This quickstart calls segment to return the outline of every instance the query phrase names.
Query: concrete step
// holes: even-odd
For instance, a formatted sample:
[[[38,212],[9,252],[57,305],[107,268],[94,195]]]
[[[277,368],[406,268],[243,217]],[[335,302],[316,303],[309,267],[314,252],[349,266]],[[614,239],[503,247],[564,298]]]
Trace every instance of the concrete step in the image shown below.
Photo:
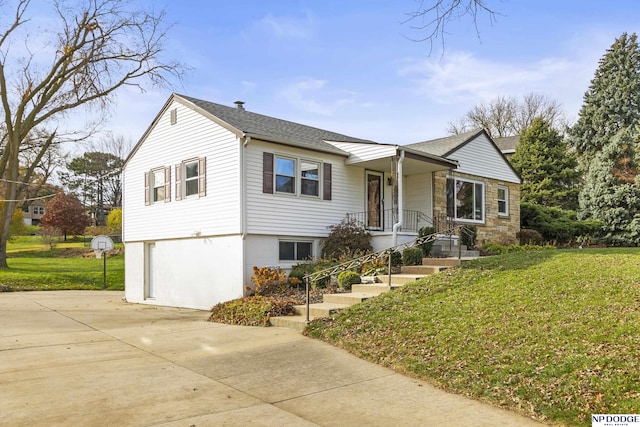
[[[363,293],[378,295],[389,291],[402,286],[401,284],[392,284],[391,287],[388,285],[388,281],[387,276],[380,276],[387,278],[387,279],[384,283],[368,284],[358,284],[352,285],[352,292]]]
[[[479,251],[471,250],[463,250],[460,252],[458,252],[457,248],[454,249],[450,251],[446,250],[443,250],[437,254],[449,257],[453,257],[457,258],[459,255],[459,253],[462,258],[469,259],[474,259],[479,257],[480,255]]]
[[[422,275],[428,275],[438,273],[443,270],[450,268],[448,266],[428,265],[418,265],[414,266],[401,266],[401,274]],[[392,278],[393,281],[393,275]]]
[[[300,315],[294,315],[292,316],[285,316],[271,317],[270,320],[271,325],[277,327],[282,327],[302,332],[305,328],[307,324],[306,321],[306,316]],[[313,320],[312,316],[309,320]]]
[[[401,285],[413,282],[425,276],[425,274],[392,274],[391,279],[392,285]],[[379,277],[382,283],[388,285],[389,281],[389,275],[381,275],[377,277]]]
[[[323,294],[323,302],[325,303],[340,304],[353,305],[361,302],[367,299],[371,298],[376,295],[371,293],[357,292],[352,292],[350,293],[345,293]]]
[[[439,266],[443,266],[454,267],[460,265],[461,261],[457,257],[453,258],[435,258],[427,257],[422,259],[422,265],[426,266],[428,265]]]
[[[328,317],[333,314],[337,312],[350,306],[350,304],[346,304],[330,303],[322,302],[324,303],[318,303],[310,304],[309,308],[310,312],[310,316],[315,317]],[[305,316],[307,307],[305,305],[297,305],[293,307],[293,309],[295,314]]]

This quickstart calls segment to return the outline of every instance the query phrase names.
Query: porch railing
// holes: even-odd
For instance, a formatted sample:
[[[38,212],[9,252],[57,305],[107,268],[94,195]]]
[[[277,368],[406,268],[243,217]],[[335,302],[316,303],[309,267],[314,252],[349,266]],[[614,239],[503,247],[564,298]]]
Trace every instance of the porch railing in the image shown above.
[[[441,230],[429,235],[419,237],[412,241],[406,242],[380,251],[365,255],[323,270],[318,271],[304,276],[304,280],[306,285],[306,321],[309,322],[310,288],[312,283],[330,276],[336,275],[343,271],[358,268],[365,264],[375,260],[387,258],[389,276],[391,275],[391,254],[396,251],[401,251],[407,248],[414,247],[437,240],[443,236],[447,236],[460,235],[464,230],[464,226],[459,225],[455,225],[451,228],[446,230]],[[388,277],[390,282],[392,277]]]
[[[433,227],[435,231],[443,234],[448,230],[454,228],[456,224],[453,220],[445,215],[437,215],[433,218],[426,215],[420,211],[412,210],[404,210],[402,231],[417,232],[423,227]],[[398,222],[397,212],[392,209],[387,209],[379,213],[372,211],[368,211],[352,213],[347,213],[347,220],[356,222],[364,228],[371,231],[388,231],[392,230],[394,224]]]

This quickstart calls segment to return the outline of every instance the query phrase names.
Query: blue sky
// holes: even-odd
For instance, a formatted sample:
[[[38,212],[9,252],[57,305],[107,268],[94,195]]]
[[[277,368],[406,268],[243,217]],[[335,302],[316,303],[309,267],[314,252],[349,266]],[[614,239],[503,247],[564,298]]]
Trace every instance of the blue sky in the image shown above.
[[[576,119],[585,92],[601,57],[617,37],[624,32],[632,33],[640,30],[640,2],[628,0],[611,2],[583,0],[487,1],[499,14],[492,24],[486,15],[479,18],[479,39],[473,24],[467,19],[448,23],[444,52],[438,40],[429,56],[429,44],[411,41],[423,34],[402,23],[421,2],[412,0],[326,1],[298,0],[278,0],[196,1],[185,0],[166,4],[168,21],[176,23],[170,32],[167,53],[193,68],[176,87],[176,92],[231,106],[235,100],[245,101],[247,110],[385,143],[404,144],[446,136],[448,122],[461,118],[472,106],[500,95],[518,97],[531,92],[540,93],[558,101],[571,121]],[[136,142],[170,95],[170,90],[149,90],[142,95],[132,90],[120,92],[114,115],[105,127]]]

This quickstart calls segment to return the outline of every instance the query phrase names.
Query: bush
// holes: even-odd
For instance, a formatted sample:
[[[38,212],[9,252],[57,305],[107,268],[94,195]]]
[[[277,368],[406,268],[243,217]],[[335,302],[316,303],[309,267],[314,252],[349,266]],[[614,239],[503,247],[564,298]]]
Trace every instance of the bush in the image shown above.
[[[319,261],[303,263],[294,265],[289,275],[289,282],[296,283],[299,279],[299,283],[304,283],[304,276],[319,271],[332,267],[336,263],[332,261],[320,260]],[[324,288],[328,286],[331,280],[330,276],[317,281],[311,284],[313,288]]]
[[[288,285],[288,282],[286,273],[282,268],[268,267],[259,267],[253,266],[253,276],[251,277],[251,281],[254,287],[254,291],[256,295],[267,295],[275,293],[279,291],[284,287]]]
[[[527,245],[525,244],[534,245],[539,245],[544,243],[544,239],[541,234],[537,231],[532,229],[522,229],[515,234],[518,239],[520,245]]]
[[[435,241],[429,241],[431,242],[427,242],[420,245],[420,249],[422,250],[423,257],[428,257],[430,254],[434,244],[435,244]],[[419,237],[422,237],[430,235],[435,234],[435,228],[433,227],[423,227],[419,229]]]
[[[346,270],[341,272],[338,276],[338,283],[341,289],[346,290],[351,290],[352,285],[361,283],[361,279],[359,274],[355,272],[350,270]]]
[[[371,235],[363,226],[355,221],[346,219],[338,224],[329,227],[330,233],[323,243],[321,255],[324,259],[336,260],[342,257],[353,258],[372,251],[372,247],[370,241]]]
[[[391,253],[391,266],[394,267],[398,267],[402,266],[403,262],[402,255],[399,251],[396,250]]]
[[[407,266],[418,265],[422,265],[423,252],[421,248],[415,247],[413,248],[408,248],[404,249],[402,253],[402,257],[403,265]]]
[[[601,223],[597,221],[582,221],[578,220],[575,212],[554,207],[547,207],[531,203],[522,202],[520,205],[521,211],[521,227],[538,231],[542,236],[545,241],[555,241],[561,244],[566,244],[576,240],[579,236],[594,235],[598,235],[602,227]]]

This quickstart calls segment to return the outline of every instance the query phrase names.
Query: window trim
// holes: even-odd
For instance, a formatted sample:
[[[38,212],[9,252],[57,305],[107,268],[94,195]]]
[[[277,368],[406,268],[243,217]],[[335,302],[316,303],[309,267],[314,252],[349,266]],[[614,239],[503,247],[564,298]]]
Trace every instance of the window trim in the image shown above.
[[[145,183],[145,205],[149,205],[162,202],[166,203],[171,201],[171,167],[157,167],[150,170],[144,174]],[[154,182],[155,174],[159,172],[164,172],[164,198],[161,200],[155,200],[154,195],[154,191],[156,187]]]
[[[505,217],[509,216],[509,187],[505,185],[498,185],[498,192],[497,196],[498,206],[498,216]],[[504,202],[505,208],[504,212],[500,210],[500,203]],[[504,190],[504,199],[500,199],[500,190]]]
[[[262,192],[265,194],[277,194],[292,197],[298,197],[332,201],[332,164],[321,160],[312,158],[279,153],[263,152],[262,171]],[[276,181],[278,176],[284,176],[288,177],[290,175],[276,174],[276,163],[279,158],[286,160],[294,161],[294,180],[295,192],[277,191]],[[306,163],[317,165],[318,174],[318,178],[313,180],[317,182],[318,192],[314,195],[302,193],[302,180],[310,178],[302,178],[302,163]]]
[[[201,157],[199,158],[192,158],[185,160],[175,165],[176,185],[176,201],[186,199],[198,198],[206,196],[206,157]],[[198,173],[197,177],[187,180],[186,175],[186,164],[197,163],[198,167]],[[196,193],[187,195],[187,181],[197,180],[198,184],[198,190]]]
[[[486,220],[486,182],[463,177],[449,176],[445,179],[447,180],[446,190],[446,206],[447,216],[448,216],[456,221],[480,224],[484,224]],[[458,218],[458,207],[455,202],[457,193],[455,193],[458,186],[458,182],[461,182],[473,184],[473,219],[467,218]],[[482,189],[481,192],[482,199],[481,200],[481,219],[476,219],[476,185],[480,185]],[[450,191],[451,191],[449,182],[453,182],[453,186],[454,194],[450,195]],[[449,202],[453,202],[451,207]]]
[[[314,259],[314,241],[310,240],[282,239],[278,239],[278,258],[279,262],[296,262],[305,261],[309,258],[299,259],[298,256],[298,244],[310,244],[310,259]],[[293,259],[284,259],[280,258],[280,245],[283,243],[294,243],[294,252]]]

